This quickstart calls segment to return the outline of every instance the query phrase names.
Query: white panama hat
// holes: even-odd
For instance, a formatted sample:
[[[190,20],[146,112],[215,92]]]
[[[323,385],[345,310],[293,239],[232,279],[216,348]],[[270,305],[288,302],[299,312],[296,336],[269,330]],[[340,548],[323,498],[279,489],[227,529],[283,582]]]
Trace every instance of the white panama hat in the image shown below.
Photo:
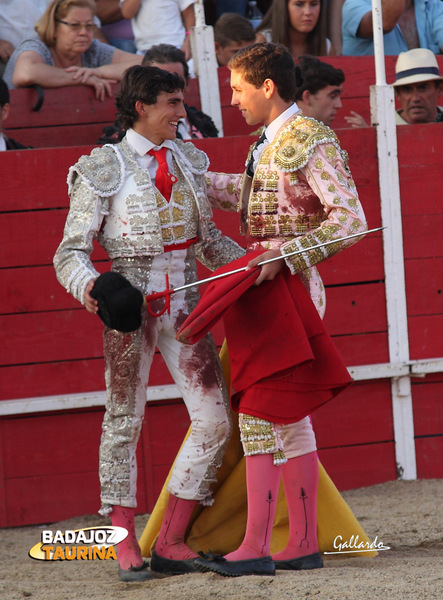
[[[397,59],[395,68],[396,74],[396,81],[392,84],[394,87],[432,80],[441,80],[443,79],[440,75],[438,63],[435,55],[431,50],[424,48],[416,48],[414,49],[400,53]]]

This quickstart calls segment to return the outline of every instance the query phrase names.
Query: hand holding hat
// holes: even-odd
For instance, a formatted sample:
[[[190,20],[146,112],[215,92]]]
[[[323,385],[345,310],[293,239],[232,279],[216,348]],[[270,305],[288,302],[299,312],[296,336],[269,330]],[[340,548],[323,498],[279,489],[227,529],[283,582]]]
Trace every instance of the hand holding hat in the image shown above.
[[[91,296],[97,300],[99,309],[98,315],[107,327],[126,333],[134,331],[141,326],[141,311],[144,301],[143,294],[138,290],[124,277],[118,273],[110,271],[100,275],[95,282],[94,286],[90,293]]]

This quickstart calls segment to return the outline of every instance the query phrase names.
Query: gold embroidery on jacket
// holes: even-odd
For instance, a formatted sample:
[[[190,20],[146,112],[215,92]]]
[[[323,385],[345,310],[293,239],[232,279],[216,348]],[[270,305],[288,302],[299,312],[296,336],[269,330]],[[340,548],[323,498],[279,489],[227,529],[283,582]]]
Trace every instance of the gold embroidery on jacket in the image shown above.
[[[274,159],[277,165],[285,172],[292,172],[305,166],[313,153],[317,145],[321,143],[329,143],[335,151],[334,143],[338,145],[338,140],[335,134],[330,128],[319,123],[313,119],[302,116],[297,116],[285,129],[275,145],[275,155]],[[317,168],[322,168],[316,164]],[[332,151],[329,152],[332,157]]]

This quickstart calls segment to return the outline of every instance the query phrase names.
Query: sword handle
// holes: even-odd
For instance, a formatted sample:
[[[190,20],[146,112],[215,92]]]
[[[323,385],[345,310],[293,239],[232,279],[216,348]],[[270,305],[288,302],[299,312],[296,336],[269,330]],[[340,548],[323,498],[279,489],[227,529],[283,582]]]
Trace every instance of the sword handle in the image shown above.
[[[169,277],[167,273],[165,276],[166,285],[166,289],[161,292],[156,292],[145,296],[144,301],[146,305],[147,311],[154,317],[159,317],[167,311],[170,315],[170,297],[174,290],[169,287]],[[163,309],[158,312],[156,312],[151,308],[150,303],[160,298],[165,298],[165,303]]]

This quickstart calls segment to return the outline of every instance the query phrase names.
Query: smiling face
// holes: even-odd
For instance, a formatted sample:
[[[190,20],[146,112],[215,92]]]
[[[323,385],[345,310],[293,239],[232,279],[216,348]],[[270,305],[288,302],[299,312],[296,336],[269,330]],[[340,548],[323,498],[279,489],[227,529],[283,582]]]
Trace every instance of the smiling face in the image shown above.
[[[320,0],[289,0],[288,5],[288,10],[289,22],[293,29],[301,33],[309,33],[313,30],[317,23],[320,15]]]
[[[396,93],[400,103],[402,111],[401,115],[409,124],[434,122],[437,117],[437,111],[438,99],[441,92],[441,83],[432,80],[408,85],[400,86],[396,87]]]
[[[55,48],[57,52],[68,53],[82,54],[87,51],[91,44],[94,35],[95,27],[92,11],[86,7],[73,7],[68,10],[66,17],[61,20],[64,22],[56,21],[55,38]],[[75,28],[80,25],[79,29]]]
[[[231,105],[238,108],[249,125],[254,125],[260,123],[269,124],[270,121],[269,106],[265,91],[265,82],[259,89],[245,80],[240,71],[231,70],[231,82],[232,94]]]
[[[136,106],[139,118],[133,126],[134,130],[141,134],[157,146],[167,139],[172,140],[176,138],[177,129],[179,120],[187,115],[184,106],[184,97],[181,89],[171,93],[165,92],[160,92],[157,97],[157,102],[154,104],[146,104],[141,101],[136,102]]]

